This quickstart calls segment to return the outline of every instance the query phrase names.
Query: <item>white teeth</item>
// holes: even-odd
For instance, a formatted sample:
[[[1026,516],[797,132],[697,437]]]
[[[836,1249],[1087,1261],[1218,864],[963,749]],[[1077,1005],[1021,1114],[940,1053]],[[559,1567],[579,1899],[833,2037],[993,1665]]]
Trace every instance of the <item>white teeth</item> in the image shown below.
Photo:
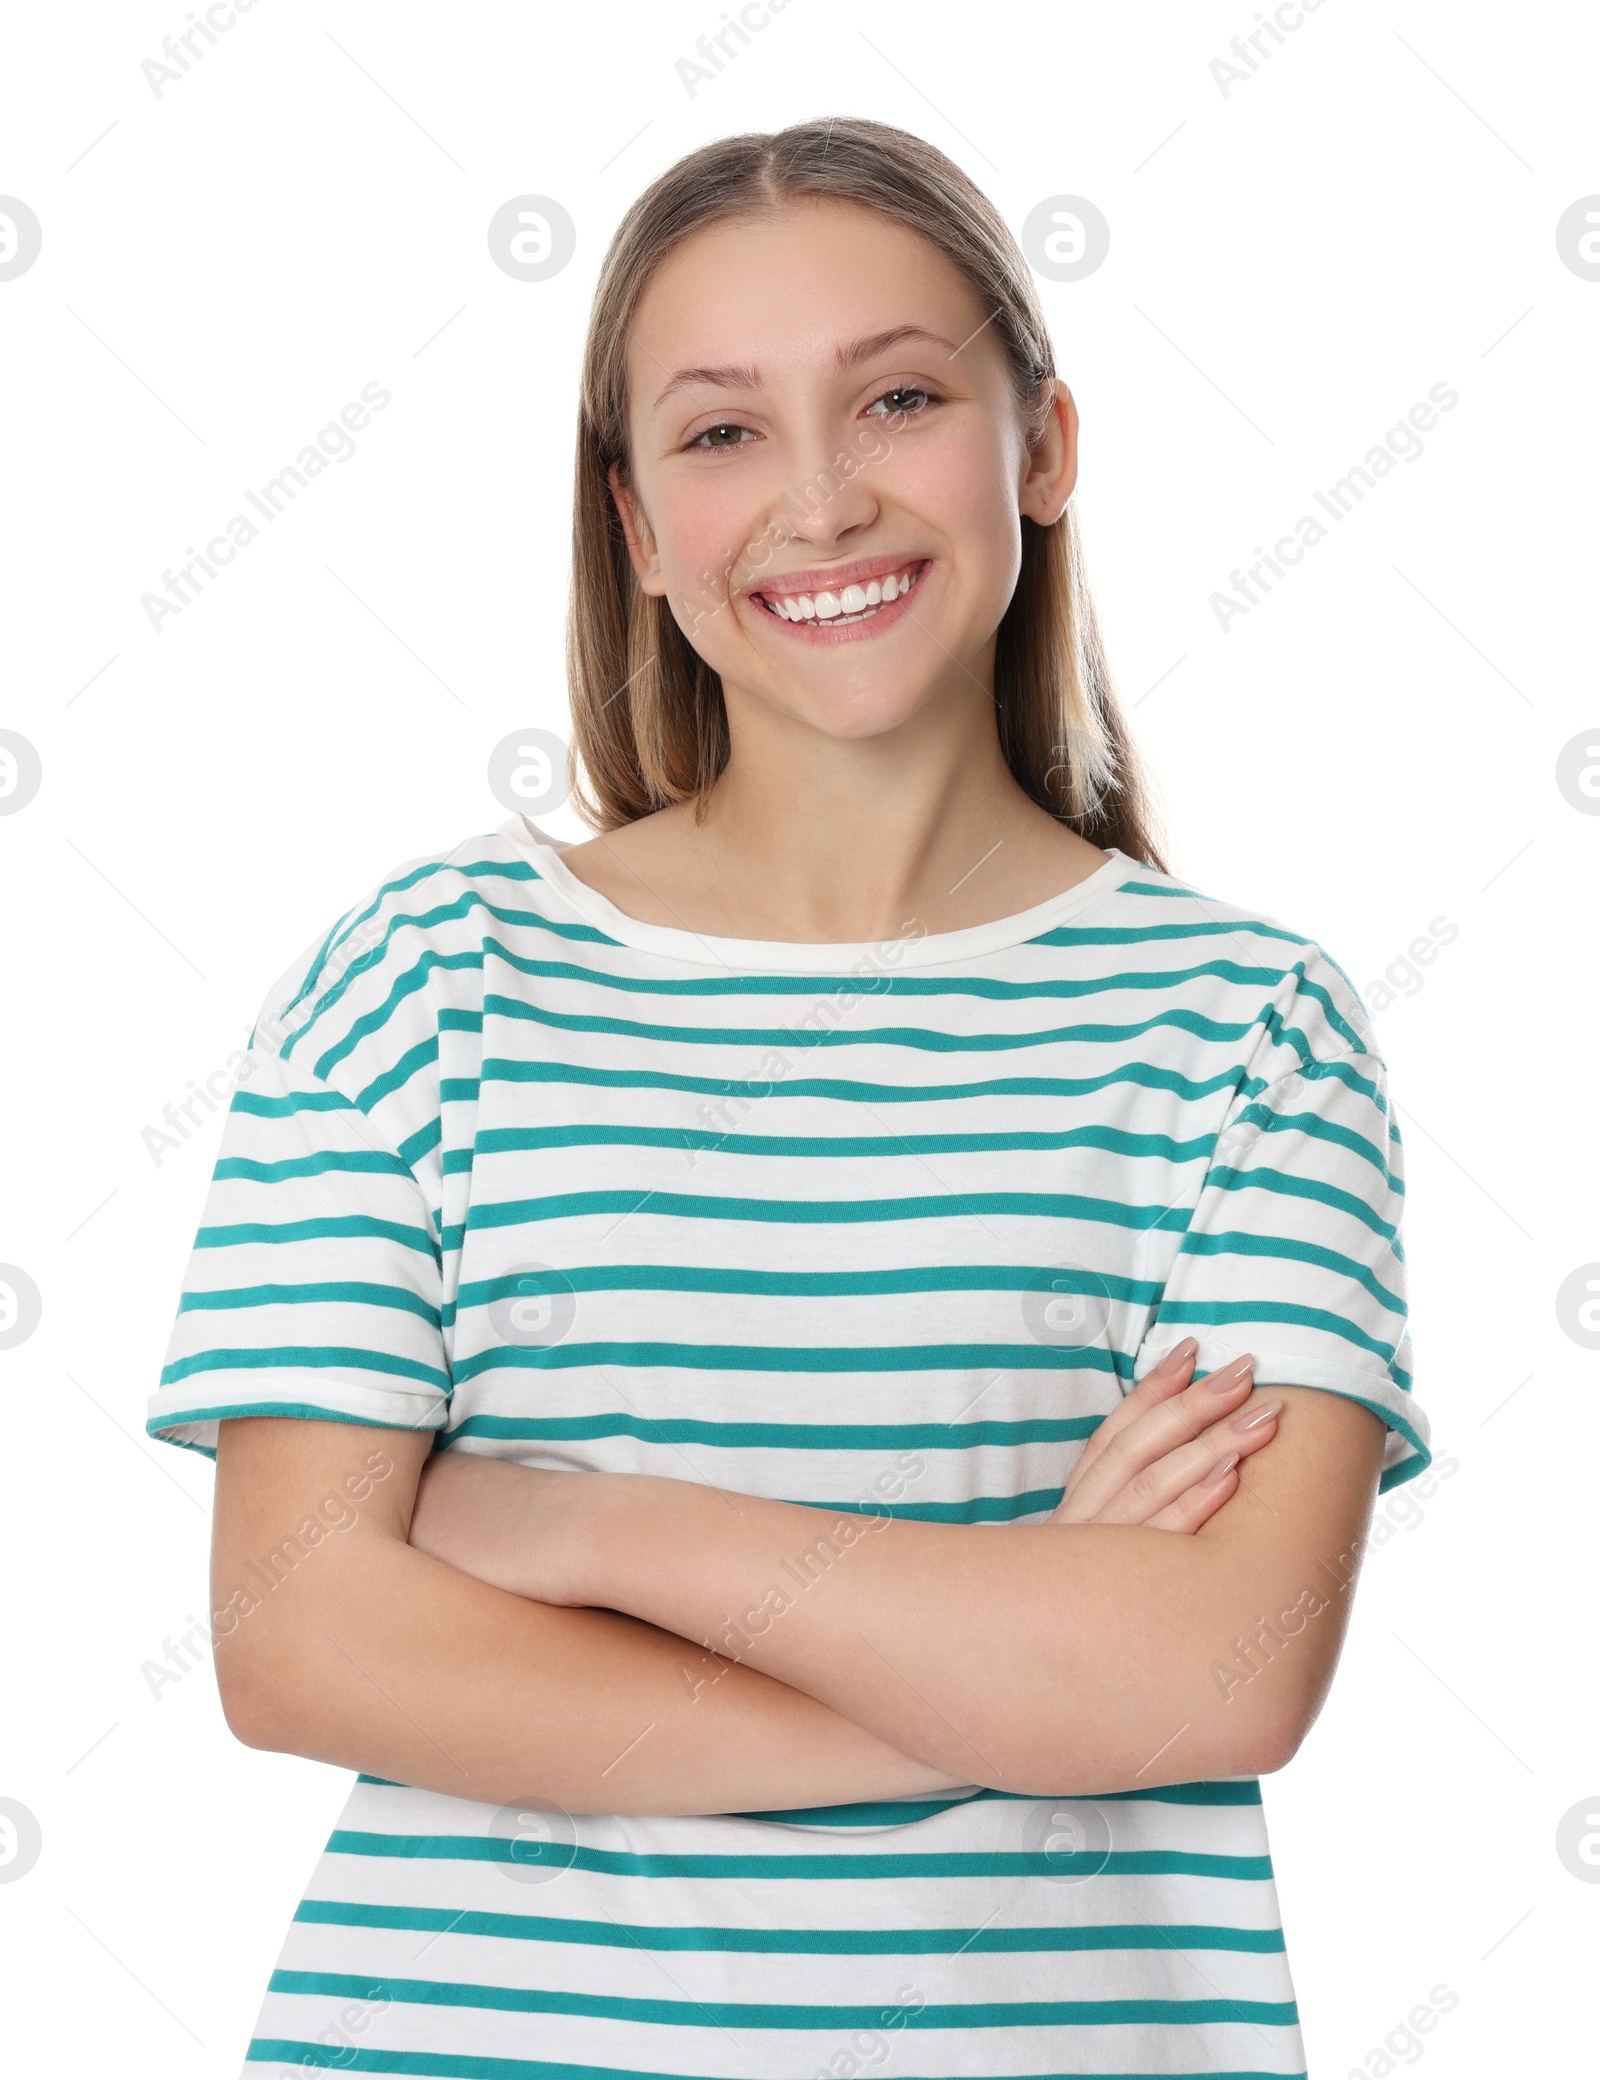
[[[866,585],[852,584],[842,587],[838,593],[827,591],[778,597],[763,595],[770,610],[779,617],[796,623],[814,618],[825,621],[859,617],[908,593],[921,575],[919,571],[889,575],[881,581],[875,580]]]

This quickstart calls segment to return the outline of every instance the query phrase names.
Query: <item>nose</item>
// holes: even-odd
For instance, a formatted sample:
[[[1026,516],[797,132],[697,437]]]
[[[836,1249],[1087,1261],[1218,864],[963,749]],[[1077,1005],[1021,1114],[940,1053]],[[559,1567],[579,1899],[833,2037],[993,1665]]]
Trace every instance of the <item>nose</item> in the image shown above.
[[[805,465],[794,484],[782,488],[773,503],[771,518],[787,528],[789,539],[826,553],[845,545],[872,525],[880,510],[880,502],[869,476],[867,455],[849,446],[831,446],[818,442],[811,448]]]

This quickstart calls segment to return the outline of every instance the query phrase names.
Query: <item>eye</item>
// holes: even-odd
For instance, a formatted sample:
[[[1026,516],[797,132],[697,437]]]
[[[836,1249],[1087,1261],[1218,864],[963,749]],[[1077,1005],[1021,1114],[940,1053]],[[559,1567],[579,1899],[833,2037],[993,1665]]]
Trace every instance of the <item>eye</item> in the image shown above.
[[[755,438],[751,430],[735,423],[723,423],[705,429],[686,444],[689,449],[700,449],[704,452],[722,451],[744,443],[743,437],[748,434]]]
[[[929,405],[938,401],[932,392],[919,385],[896,385],[876,399],[868,409],[876,413],[882,406],[887,415],[908,417],[918,414]]]

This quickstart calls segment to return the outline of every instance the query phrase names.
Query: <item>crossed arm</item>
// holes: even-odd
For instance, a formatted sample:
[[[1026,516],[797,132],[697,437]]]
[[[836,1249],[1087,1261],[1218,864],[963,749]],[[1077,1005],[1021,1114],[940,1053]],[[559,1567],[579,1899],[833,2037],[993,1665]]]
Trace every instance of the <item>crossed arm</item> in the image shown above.
[[[217,1671],[228,1720],[241,1738],[488,1803],[558,1804],[573,1812],[731,1812],[926,1794],[975,1783],[1035,1796],[1103,1793],[1281,1767],[1316,1716],[1337,1660],[1381,1461],[1383,1425],[1362,1406],[1321,1391],[1192,1377],[1192,1357],[1148,1377],[1095,1432],[1050,1523],[968,1527],[818,1510],[655,1476],[542,1472],[453,1450],[429,1456],[432,1435],[328,1423],[241,1417],[221,1426],[213,1565]],[[1281,1412],[1244,1433],[1233,1426],[1274,1402]],[[1234,1451],[1242,1464],[1206,1479]]]

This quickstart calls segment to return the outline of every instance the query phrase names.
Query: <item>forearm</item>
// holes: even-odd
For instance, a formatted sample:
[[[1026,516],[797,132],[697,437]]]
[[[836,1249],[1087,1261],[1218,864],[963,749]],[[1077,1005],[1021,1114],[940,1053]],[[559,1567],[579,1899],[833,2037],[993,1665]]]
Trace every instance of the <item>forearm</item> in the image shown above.
[[[673,1633],[607,1609],[557,1609],[508,1594],[391,1538],[361,1537],[316,1554],[217,1642],[218,1673],[235,1727],[247,1741],[493,1805],[540,1803],[576,1812],[712,1813],[812,1806],[928,1793],[973,1781],[908,1756],[827,1705],[767,1674],[700,1651]]]
[[[1277,1767],[1320,1701],[1343,1621],[1336,1526],[1330,1522],[1325,1566],[1313,1571],[1295,1546],[1248,1545],[1220,1520],[1197,1537],[1091,1523],[978,1528],[855,1517],[644,1476],[587,1476],[597,1535],[582,1541],[581,1594],[723,1651],[835,1708],[892,1745],[971,1781],[1040,1797],[1120,1790]],[[1235,1641],[1256,1637],[1262,1618],[1286,1612],[1271,1680],[1224,1682]]]
[[[741,1495],[729,1511],[692,1483],[630,1475],[624,1487],[591,1491],[601,1534],[585,1547],[584,1595],[731,1655],[844,1713],[889,1743],[979,1783],[1039,1795],[1124,1788],[1157,1747],[1195,1712],[1180,1664],[1149,1686],[1139,1681],[1140,1654],[1108,1668],[1097,1644],[1141,1610],[1153,1627],[1196,1543],[1140,1533],[1093,1526],[971,1527],[858,1517]]]

